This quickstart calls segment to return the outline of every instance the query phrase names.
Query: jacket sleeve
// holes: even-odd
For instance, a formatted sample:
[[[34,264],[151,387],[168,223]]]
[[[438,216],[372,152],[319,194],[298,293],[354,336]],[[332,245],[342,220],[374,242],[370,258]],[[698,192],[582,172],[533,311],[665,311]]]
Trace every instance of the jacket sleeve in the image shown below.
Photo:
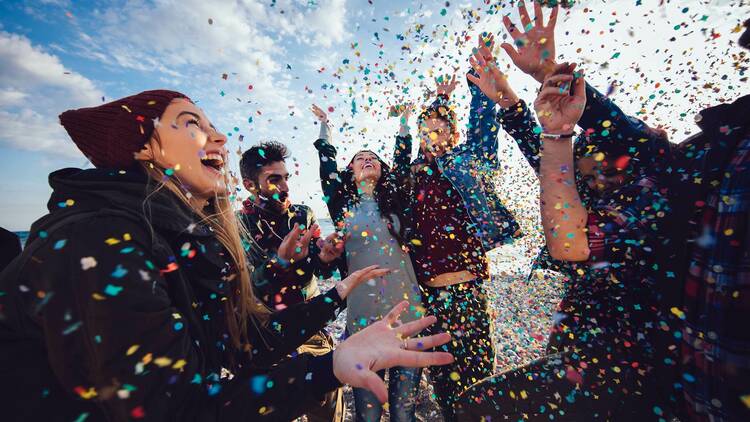
[[[95,400],[111,420],[139,419],[149,421],[198,419],[207,413],[222,415],[244,414],[263,408],[279,407],[282,403],[275,394],[255,393],[249,388],[251,375],[226,379],[206,368],[205,348],[215,345],[198,345],[188,329],[189,315],[184,315],[174,306],[172,294],[164,275],[176,268],[153,255],[149,234],[130,221],[93,219],[86,223],[74,225],[67,238],[51,239],[47,248],[41,278],[50,280],[50,296],[38,314],[39,322],[44,328],[44,340],[50,353],[49,363],[66,391],[82,400]],[[330,357],[296,360],[266,373],[277,389],[298,393],[302,399],[319,395],[321,390],[336,388],[337,384],[331,373]],[[258,347],[257,360],[274,361],[306,334],[299,333],[281,336],[275,349]],[[330,318],[337,295],[332,295],[331,303],[309,305],[307,312],[316,316],[304,324],[313,330],[322,328],[323,318]],[[271,320],[284,325],[288,320],[308,314],[296,308],[295,316],[290,312],[274,315]],[[62,266],[70,269],[64,283],[58,282]],[[282,404],[294,410],[296,403]],[[291,343],[282,347],[281,340]]]
[[[336,158],[337,153],[336,148],[325,139],[321,138],[316,141],[314,145],[318,151],[320,165],[319,169],[320,173],[321,185],[323,192],[325,201],[332,217],[337,214],[336,210],[332,209],[334,205],[343,194],[343,183],[341,179],[339,171],[337,167]]]
[[[613,137],[620,140],[628,140],[646,138],[652,138],[651,134],[647,132],[648,127],[643,121],[625,114],[613,101],[606,97],[587,83],[586,86],[586,98],[587,102],[582,116],[578,123],[578,125],[583,131],[591,136],[604,140]]]
[[[498,152],[498,125],[496,119],[496,111],[495,103],[480,90],[475,84],[468,82],[469,88],[471,95],[467,136],[467,145],[472,151],[474,156],[489,164],[494,168],[499,167]],[[468,73],[474,74],[473,70]]]
[[[400,202],[407,208],[404,212],[408,212],[408,208],[410,208],[411,204],[412,191],[414,186],[414,182],[411,171],[412,153],[412,136],[408,134],[404,136],[398,135],[395,142],[394,149],[394,164],[392,169]]]
[[[515,140],[530,166],[538,173],[540,164],[540,151],[541,141],[540,139],[541,129],[531,111],[522,99],[517,104],[507,109],[502,109],[498,112],[497,121],[508,134]]]
[[[412,160],[412,146],[413,144],[411,134],[404,135],[406,136],[397,135],[394,147],[394,161],[393,170],[397,181],[402,182],[408,181],[410,177],[410,167]]]

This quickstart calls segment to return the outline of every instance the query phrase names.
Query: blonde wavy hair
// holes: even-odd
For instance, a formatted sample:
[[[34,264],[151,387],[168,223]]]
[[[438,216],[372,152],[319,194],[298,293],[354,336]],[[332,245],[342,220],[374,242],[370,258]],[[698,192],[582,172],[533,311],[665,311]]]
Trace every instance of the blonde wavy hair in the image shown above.
[[[235,271],[228,280],[230,291],[226,305],[226,321],[233,345],[239,350],[250,352],[251,348],[247,335],[247,328],[250,321],[266,322],[270,311],[254,294],[252,284],[252,273],[254,269],[247,259],[244,239],[250,239],[247,230],[237,217],[231,202],[228,175],[223,175],[226,189],[209,200],[209,207],[203,208],[196,207],[179,183],[175,176],[170,177],[166,175],[163,169],[151,162],[140,161],[141,166],[148,176],[159,184],[148,195],[146,199],[164,189],[168,190],[200,218],[200,222],[208,225],[213,231],[216,238],[228,253]],[[161,146],[159,135],[155,130],[151,142]],[[212,213],[206,213],[207,208]]]

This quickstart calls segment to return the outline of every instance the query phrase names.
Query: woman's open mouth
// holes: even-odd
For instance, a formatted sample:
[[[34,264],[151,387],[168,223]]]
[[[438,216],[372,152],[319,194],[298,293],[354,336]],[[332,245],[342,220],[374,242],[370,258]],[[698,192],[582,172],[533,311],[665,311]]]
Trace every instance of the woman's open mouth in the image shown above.
[[[209,153],[201,158],[201,164],[207,169],[211,172],[219,176],[223,174],[223,168],[225,163],[222,155],[217,153]]]

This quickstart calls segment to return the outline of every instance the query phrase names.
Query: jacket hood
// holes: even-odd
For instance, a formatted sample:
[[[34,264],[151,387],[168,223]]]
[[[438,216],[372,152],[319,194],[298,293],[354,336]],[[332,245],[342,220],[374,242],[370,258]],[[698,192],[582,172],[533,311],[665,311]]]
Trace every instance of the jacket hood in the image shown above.
[[[65,168],[49,174],[49,183],[53,191],[47,205],[50,213],[34,224],[34,226],[43,226],[71,212],[70,209],[96,210],[106,208],[112,208],[142,215],[155,227],[176,232],[188,231],[195,235],[212,235],[205,224],[199,223],[199,217],[167,189],[162,189],[155,193],[156,184],[142,170],[90,169]]]

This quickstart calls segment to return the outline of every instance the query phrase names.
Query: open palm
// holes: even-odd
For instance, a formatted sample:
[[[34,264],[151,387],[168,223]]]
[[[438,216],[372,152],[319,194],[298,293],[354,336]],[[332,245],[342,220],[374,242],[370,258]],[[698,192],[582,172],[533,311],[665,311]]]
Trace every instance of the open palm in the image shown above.
[[[474,84],[489,98],[494,102],[505,108],[509,107],[518,102],[518,98],[508,83],[506,75],[499,70],[491,54],[489,56],[491,60],[487,61],[487,52],[482,49],[478,49],[470,59],[472,67],[476,73],[476,75],[471,74],[467,75],[467,79]]]
[[[519,11],[522,27],[515,26],[507,15],[503,17],[503,23],[514,41],[515,47],[508,43],[504,43],[501,45],[516,66],[525,73],[529,74],[542,83],[547,72],[554,66],[555,56],[555,46],[554,33],[559,7],[555,6],[550,14],[548,23],[545,27],[541,5],[537,0],[534,4],[535,15],[533,24],[523,2],[519,2]]]
[[[311,106],[311,110],[315,116],[318,120],[319,121],[324,124],[327,124],[328,122],[327,114],[318,106],[314,104]]]

